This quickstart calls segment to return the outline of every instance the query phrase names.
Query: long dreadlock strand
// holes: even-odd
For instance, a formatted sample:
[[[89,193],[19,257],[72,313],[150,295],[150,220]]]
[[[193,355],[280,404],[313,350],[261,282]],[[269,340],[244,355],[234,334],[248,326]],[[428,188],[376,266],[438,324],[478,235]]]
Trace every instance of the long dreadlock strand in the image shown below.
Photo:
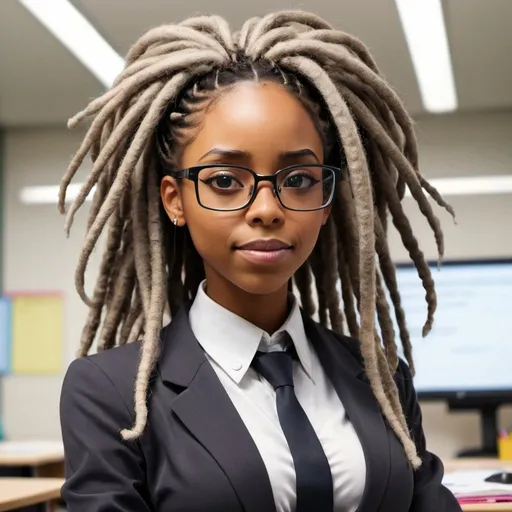
[[[378,219],[376,219],[376,250],[382,275],[386,286],[389,292],[395,313],[395,317],[398,325],[401,342],[404,350],[404,356],[410,368],[411,373],[414,377],[415,369],[412,354],[412,346],[409,333],[406,324],[406,320],[405,313],[402,307],[400,294],[399,293],[395,267],[390,256],[386,237],[383,228]]]
[[[379,225],[377,239],[377,249],[380,267],[384,282],[389,291],[395,314],[405,358],[408,364],[413,377],[415,373],[415,367],[412,352],[412,345],[408,329],[407,330],[405,313],[402,306],[400,295],[398,291],[398,286],[395,267],[392,263],[387,246],[382,243],[383,239],[380,235],[381,230]]]
[[[426,293],[427,311],[427,318],[423,327],[424,335],[427,335],[433,325],[434,315],[437,305],[437,299],[433,280],[430,269],[414,235],[410,223],[403,210],[396,190],[389,182],[382,173],[375,173],[376,181],[382,193],[387,197],[388,207],[391,213],[393,223],[400,235],[403,243],[416,267]],[[390,290],[395,306],[395,311],[400,311],[401,308],[396,308],[399,298],[396,281],[396,273],[394,277],[389,273],[384,276],[389,281],[393,280],[394,284]],[[383,232],[378,247],[390,261],[389,253],[389,249],[384,247],[385,239],[385,235]],[[376,166],[379,167],[381,163],[379,153],[375,151],[374,156]],[[411,350],[410,343],[405,342],[404,349],[407,351]],[[387,267],[392,266],[392,263],[387,262]],[[405,340],[402,336],[402,344]],[[406,330],[405,325],[402,329]],[[382,259],[382,255],[378,256]]]
[[[303,309],[308,316],[314,316],[316,309],[312,296],[312,284],[311,269],[309,261],[306,261],[297,271],[294,276],[295,284],[299,292],[300,296],[301,305]]]
[[[99,270],[99,275],[96,282],[92,300],[92,304],[89,309],[87,321],[81,335],[80,344],[77,356],[80,357],[87,355],[94,341],[95,335],[101,321],[101,317],[110,277],[110,273],[120,245],[123,233],[122,228],[123,220],[118,214],[111,217],[105,248]]]
[[[350,335],[356,339],[359,335],[359,326],[356,312],[356,308],[354,298],[354,294],[350,278],[350,272],[346,260],[346,255],[342,243],[338,242],[338,273],[341,284],[341,289],[346,321]]]
[[[137,212],[133,217],[133,237],[138,243],[134,243],[134,258],[142,308],[146,317],[149,313],[151,272],[149,250],[149,240],[148,227],[149,221],[147,207],[147,191],[145,185],[146,175],[147,171],[140,161],[135,167],[131,180],[131,191],[132,211]]]
[[[413,375],[414,375],[414,365],[412,357],[412,348],[409,333],[406,326],[405,314],[401,304],[401,298],[399,294],[395,268],[390,255],[387,239],[387,212],[389,207],[393,216],[404,216],[400,202],[397,197],[398,193],[396,189],[387,178],[393,175],[393,171],[389,169],[390,162],[385,160],[379,149],[374,143],[370,142],[367,149],[372,163],[372,174],[374,178],[374,187],[378,205],[384,205],[385,209],[379,210],[379,214],[375,219],[376,246],[375,248],[381,273],[389,292],[399,330],[401,342],[404,349],[404,353]],[[435,292],[432,296],[428,296],[427,300],[432,303],[435,310]],[[420,266],[425,263],[420,259],[416,265]],[[392,351],[396,353],[396,345]],[[429,288],[428,282],[425,288]]]
[[[327,300],[325,291],[323,287],[324,283],[324,267],[322,257],[321,245],[316,245],[310,257],[311,269],[313,274],[315,285],[317,291],[318,309],[317,308],[320,325],[321,324],[326,327],[329,327],[327,309]]]
[[[133,251],[130,247],[124,255],[119,271],[115,277],[115,283],[112,287],[112,296],[102,328],[99,335],[98,346],[98,351],[106,350],[115,346],[117,333],[126,304],[130,298],[130,291],[133,287],[135,282],[135,275]]]
[[[87,231],[90,229],[93,221],[97,215],[102,204],[115,177],[123,156],[126,152],[129,144],[130,138],[125,137],[120,139],[120,144],[103,171],[98,178],[96,184],[92,202],[89,212],[89,217],[87,223]],[[92,162],[96,162],[103,146],[108,143],[108,139],[111,137],[113,129],[118,126],[126,113],[127,109],[135,102],[132,99],[122,104],[116,111],[114,115],[107,120],[101,131],[101,137],[95,140],[91,146],[91,158]],[[129,198],[126,197],[119,211],[119,215],[123,218],[130,214],[129,202]]]
[[[385,351],[386,351],[386,358],[390,368],[394,372],[396,371],[398,364],[397,348],[395,342],[395,333],[391,317],[391,313],[382,284],[382,278],[377,268],[376,277],[376,286],[377,290],[376,301],[376,308],[379,326],[380,326],[382,339]]]
[[[402,408],[398,391],[393,379],[393,376],[390,370],[389,363],[379,343],[377,347],[377,353],[379,369],[382,375],[383,380],[388,398],[394,408],[397,409]],[[417,449],[415,443],[410,436],[409,430],[405,416],[402,414],[397,417],[397,420],[405,438],[407,441],[404,445],[404,450],[407,457],[414,467],[420,467],[422,462],[417,453]]]
[[[343,313],[340,308],[340,298],[337,291],[338,271],[338,246],[337,235],[335,225],[333,219],[329,218],[324,228],[324,232],[321,242],[321,250],[324,269],[323,274],[323,288],[326,298],[326,304],[329,314],[330,324],[332,329],[339,334],[343,334],[345,321]]]
[[[139,339],[137,338],[130,338],[130,333],[137,319],[142,316],[140,297],[136,285],[134,287],[132,296],[130,298],[130,307],[125,317],[122,325],[120,331],[119,341],[119,345],[123,345],[134,339]]]
[[[420,183],[423,189],[428,192],[429,195],[433,198],[436,203],[450,213],[454,221],[456,221],[456,216],[454,208],[443,198],[438,190],[432,185],[421,175],[419,177]]]
[[[141,435],[145,427],[148,413],[147,398],[150,377],[153,371],[159,352],[159,337],[162,324],[162,318],[164,310],[165,288],[165,267],[163,251],[164,247],[160,224],[160,209],[158,191],[158,177],[154,172],[149,178],[147,184],[149,241],[150,262],[152,271],[151,278],[151,299],[145,329],[145,341],[141,348],[142,354],[135,385],[135,423],[131,429],[122,429],[121,434],[125,440],[135,439]],[[151,161],[154,157],[150,149],[154,145],[149,145],[145,150],[144,161],[147,166],[151,168]]]
[[[359,338],[359,321],[356,314],[356,302],[354,299],[359,289],[359,235],[357,231],[357,227],[352,220],[355,219],[355,211],[350,184],[343,180],[338,187],[338,199],[333,205],[333,217],[337,219],[343,219],[344,221],[337,222],[338,250],[338,273],[341,283],[343,303],[344,303],[345,313],[351,336]]]

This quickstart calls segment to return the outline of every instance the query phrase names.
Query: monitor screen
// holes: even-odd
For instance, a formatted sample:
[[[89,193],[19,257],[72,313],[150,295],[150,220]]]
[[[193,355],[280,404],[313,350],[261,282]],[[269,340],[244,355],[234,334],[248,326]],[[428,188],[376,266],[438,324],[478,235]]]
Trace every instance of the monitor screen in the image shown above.
[[[432,265],[432,273],[436,286],[438,303],[433,330],[426,338],[422,338],[421,332],[426,316],[425,292],[414,267],[397,265],[397,278],[413,347],[413,355],[416,368],[415,385],[420,398],[453,397],[504,394],[512,395],[512,261],[445,262],[439,271]]]

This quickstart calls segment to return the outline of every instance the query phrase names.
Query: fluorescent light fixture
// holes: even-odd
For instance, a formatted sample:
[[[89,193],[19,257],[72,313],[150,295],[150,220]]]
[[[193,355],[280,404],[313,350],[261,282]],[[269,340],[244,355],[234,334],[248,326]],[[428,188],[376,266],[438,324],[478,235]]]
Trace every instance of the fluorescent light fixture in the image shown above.
[[[91,71],[94,76],[106,87],[110,87],[118,74],[123,70],[124,60],[101,36],[88,20],[67,0],[18,0],[25,7],[87,68]]]
[[[432,179],[428,180],[430,184],[436,188],[443,196],[455,196],[507,194],[512,194],[512,175],[497,175],[495,176],[482,176]],[[410,191],[407,188],[406,196],[411,197]]]
[[[419,86],[423,104],[426,110],[433,113],[440,113],[452,111],[457,108],[457,98],[446,30],[442,8],[441,0],[395,0]]]
[[[58,204],[59,186],[57,185],[52,185],[50,186],[38,186],[24,187],[20,192],[19,198],[22,204],[32,205]],[[78,196],[82,186],[82,184],[70,184],[67,189],[66,200],[67,203],[74,201]],[[87,198],[88,201],[92,200],[95,188],[94,186]]]
[[[428,181],[444,196],[455,196],[497,194],[512,194],[512,176],[508,175],[484,176],[448,178],[433,179]],[[32,186],[21,189],[19,197],[20,201],[24,204],[31,205],[56,204],[58,201],[59,185],[52,185],[50,186]],[[71,202],[75,200],[81,190],[82,184],[78,183],[69,185],[67,190],[66,201]],[[92,200],[95,189],[94,186],[87,198],[88,201]],[[408,188],[406,192],[406,197],[411,197]]]

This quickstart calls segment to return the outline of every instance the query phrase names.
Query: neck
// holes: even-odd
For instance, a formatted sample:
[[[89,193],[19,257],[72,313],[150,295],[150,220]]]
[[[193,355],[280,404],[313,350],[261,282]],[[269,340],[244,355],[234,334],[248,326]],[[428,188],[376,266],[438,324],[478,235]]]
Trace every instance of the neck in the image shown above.
[[[288,288],[286,284],[279,289],[269,294],[261,295],[252,294],[240,288],[234,284],[224,279],[213,276],[209,276],[207,272],[207,288],[206,292],[209,297],[218,304],[268,333],[272,334],[280,328],[286,320],[289,313],[288,304]]]

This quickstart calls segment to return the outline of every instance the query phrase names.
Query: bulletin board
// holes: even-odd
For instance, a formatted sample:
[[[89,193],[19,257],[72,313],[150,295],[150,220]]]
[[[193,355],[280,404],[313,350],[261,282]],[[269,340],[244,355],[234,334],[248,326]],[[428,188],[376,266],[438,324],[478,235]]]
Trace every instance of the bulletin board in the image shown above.
[[[9,294],[11,302],[11,373],[19,375],[33,375],[60,374],[63,366],[63,332],[64,306],[62,294],[57,292],[47,293],[23,293]]]

